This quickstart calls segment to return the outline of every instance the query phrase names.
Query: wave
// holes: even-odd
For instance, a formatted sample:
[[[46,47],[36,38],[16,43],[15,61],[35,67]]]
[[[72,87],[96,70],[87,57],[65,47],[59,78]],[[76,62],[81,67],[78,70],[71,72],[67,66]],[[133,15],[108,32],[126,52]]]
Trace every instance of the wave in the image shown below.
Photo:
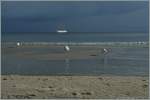
[[[80,45],[78,46],[82,45],[80,46],[84,45],[82,46],[88,45],[86,46],[90,45],[94,45],[107,46],[147,46],[148,47],[149,46],[149,42],[144,42],[141,41],[137,42],[1,42],[2,45],[17,45],[17,43],[18,43],[23,46],[23,45],[26,46],[24,45],[28,46],[32,45],[30,46],[36,45],[34,46],[38,46],[42,45],[40,46],[45,45],[61,45],[59,46],[64,45],[73,45],[71,46],[75,45],[74,46]]]

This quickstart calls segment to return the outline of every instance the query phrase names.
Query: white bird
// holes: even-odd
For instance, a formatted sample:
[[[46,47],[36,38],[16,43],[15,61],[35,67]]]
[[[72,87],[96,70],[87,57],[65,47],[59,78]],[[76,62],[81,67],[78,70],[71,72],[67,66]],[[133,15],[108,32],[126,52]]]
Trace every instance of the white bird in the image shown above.
[[[69,45],[68,47],[67,45],[63,48],[67,51],[70,51]]]
[[[21,43],[17,42],[17,46],[20,46],[20,44]]]
[[[103,50],[106,54],[108,51],[108,50],[104,48]]]

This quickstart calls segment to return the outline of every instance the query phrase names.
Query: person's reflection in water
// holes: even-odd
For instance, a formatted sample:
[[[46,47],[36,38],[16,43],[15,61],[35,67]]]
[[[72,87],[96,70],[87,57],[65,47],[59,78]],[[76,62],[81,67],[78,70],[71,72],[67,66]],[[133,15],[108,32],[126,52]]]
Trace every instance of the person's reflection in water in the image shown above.
[[[102,51],[103,55],[103,66],[106,67],[107,65],[108,59],[107,61],[108,56],[108,52],[109,54],[111,50],[109,47],[108,49],[104,48]]]
[[[104,55],[103,60],[103,64],[105,68],[107,65],[107,56],[108,52],[103,54]]]
[[[69,77],[64,77],[64,89],[63,90],[67,92],[69,91],[69,89],[70,85],[69,87],[70,83],[69,80],[71,76],[67,76]],[[70,61],[68,57],[65,59],[65,66],[66,64],[65,69],[65,75],[69,75],[69,73]]]
[[[67,57],[65,60],[65,66],[66,64],[65,70],[65,74],[69,74],[70,61]]]
[[[99,72],[97,74],[101,73],[102,75],[104,73],[108,63],[107,58],[108,60],[108,53],[112,50],[108,49],[104,48],[105,49],[101,49],[98,55],[98,64],[95,70],[97,72]]]

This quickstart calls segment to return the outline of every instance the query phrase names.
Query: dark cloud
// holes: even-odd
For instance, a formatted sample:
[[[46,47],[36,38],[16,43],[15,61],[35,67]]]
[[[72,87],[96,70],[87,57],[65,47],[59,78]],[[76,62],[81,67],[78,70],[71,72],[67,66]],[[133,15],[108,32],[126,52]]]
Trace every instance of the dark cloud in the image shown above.
[[[67,29],[73,32],[148,32],[148,2],[146,1],[141,1],[137,2],[137,1],[132,2],[127,1],[115,2],[83,2],[42,2],[30,2],[20,2],[16,1],[10,2],[11,1],[6,2],[3,2],[2,7],[2,31],[5,32],[55,32],[60,24],[65,24]]]

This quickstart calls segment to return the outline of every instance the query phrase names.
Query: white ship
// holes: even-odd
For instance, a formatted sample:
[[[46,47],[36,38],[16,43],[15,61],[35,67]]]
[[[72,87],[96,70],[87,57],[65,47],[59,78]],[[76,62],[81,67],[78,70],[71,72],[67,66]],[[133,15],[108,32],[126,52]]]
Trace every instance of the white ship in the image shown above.
[[[58,33],[67,33],[69,31],[65,30],[57,30]]]
[[[66,29],[64,24],[62,24],[58,26],[57,33],[67,33],[68,31]]]

